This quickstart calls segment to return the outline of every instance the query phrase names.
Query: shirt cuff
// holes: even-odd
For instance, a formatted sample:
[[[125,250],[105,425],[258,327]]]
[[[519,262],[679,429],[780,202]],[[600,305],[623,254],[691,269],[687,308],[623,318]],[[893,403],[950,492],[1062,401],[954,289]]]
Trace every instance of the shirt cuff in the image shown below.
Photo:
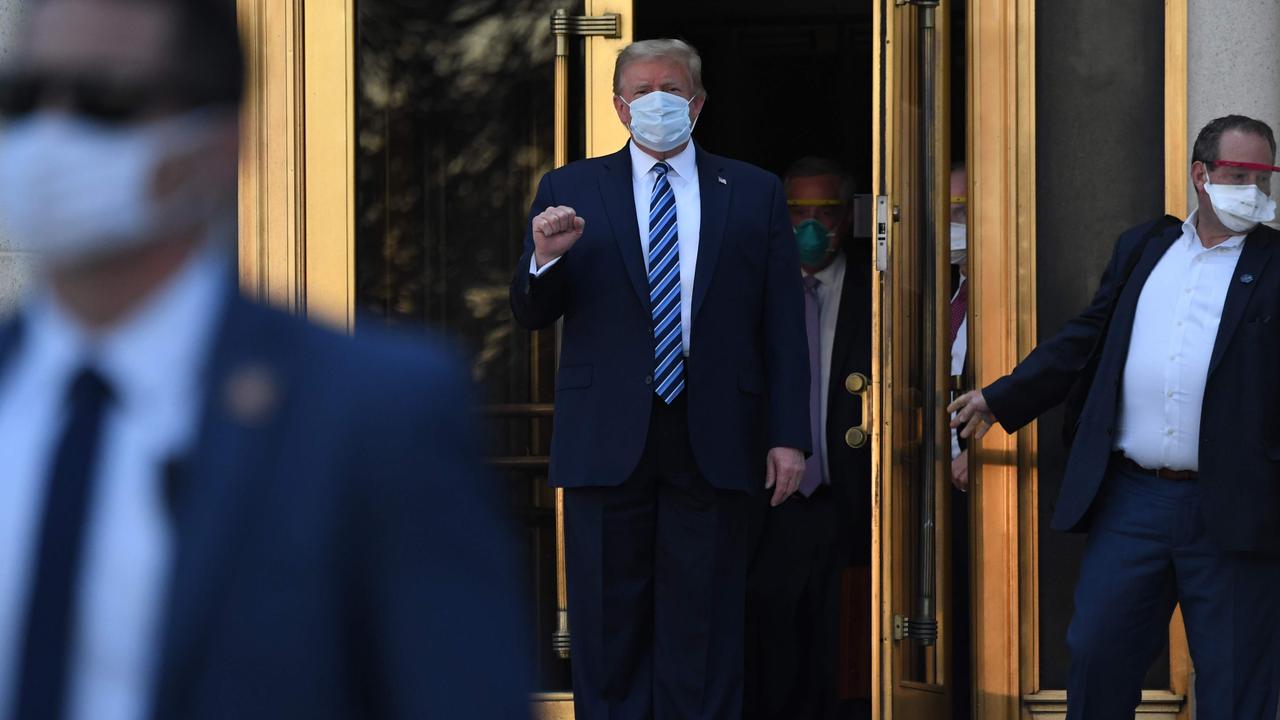
[[[553,266],[560,261],[561,257],[554,258],[540,268],[537,265],[536,256],[531,254],[530,267],[530,274],[536,277],[540,276]]]

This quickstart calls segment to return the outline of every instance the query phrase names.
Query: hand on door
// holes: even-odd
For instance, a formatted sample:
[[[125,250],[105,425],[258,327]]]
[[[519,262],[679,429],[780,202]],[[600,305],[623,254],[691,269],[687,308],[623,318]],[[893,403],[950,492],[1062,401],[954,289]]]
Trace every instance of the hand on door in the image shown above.
[[[966,492],[969,488],[969,478],[968,451],[964,450],[955,458],[951,461],[951,481],[954,487],[962,492]]]
[[[953,429],[962,428],[959,433],[962,438],[969,439],[981,439],[996,421],[995,417],[980,390],[972,390],[959,397],[947,407],[947,411],[954,414],[950,424]]]
[[[531,222],[534,245],[535,263],[540,268],[564,255],[582,236],[585,226],[585,220],[577,215],[574,209],[566,206],[556,206],[548,208],[533,218]]]

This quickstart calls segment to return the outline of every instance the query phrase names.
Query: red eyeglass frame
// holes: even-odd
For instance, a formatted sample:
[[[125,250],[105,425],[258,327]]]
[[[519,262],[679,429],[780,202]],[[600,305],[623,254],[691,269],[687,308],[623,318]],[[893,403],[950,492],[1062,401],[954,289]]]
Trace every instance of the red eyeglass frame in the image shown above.
[[[1208,164],[1219,166],[1231,167],[1254,170],[1276,172],[1280,172],[1280,167],[1264,164],[1247,162],[1220,160],[1212,161]]]

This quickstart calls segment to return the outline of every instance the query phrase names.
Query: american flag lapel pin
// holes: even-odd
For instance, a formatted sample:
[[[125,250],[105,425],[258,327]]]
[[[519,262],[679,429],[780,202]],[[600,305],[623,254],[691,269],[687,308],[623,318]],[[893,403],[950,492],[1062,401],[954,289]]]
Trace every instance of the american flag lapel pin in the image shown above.
[[[717,179],[720,184],[727,185],[727,180],[722,176],[718,176]]]

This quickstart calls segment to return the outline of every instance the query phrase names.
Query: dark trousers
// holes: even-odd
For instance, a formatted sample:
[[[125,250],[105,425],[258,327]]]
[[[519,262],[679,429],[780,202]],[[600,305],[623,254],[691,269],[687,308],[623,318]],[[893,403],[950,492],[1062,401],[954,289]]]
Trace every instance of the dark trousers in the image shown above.
[[[1206,534],[1198,481],[1171,481],[1112,467],[1087,542],[1075,598],[1075,610],[1068,633],[1071,662],[1068,684],[1069,720],[1133,720],[1145,674],[1163,647],[1175,603],[1181,602],[1196,677],[1195,688],[1198,720],[1271,720],[1276,717],[1279,646],[1277,639],[1280,597],[1280,559],[1221,552]]]
[[[571,488],[565,492],[566,547],[575,717],[579,720],[612,719],[735,719],[741,717],[746,556],[747,493],[716,490],[699,473],[689,441],[687,413],[683,394],[671,407],[656,400],[643,456],[633,476],[618,487]]]
[[[837,678],[838,663],[840,580],[845,556],[839,552],[838,509],[830,487],[822,487],[809,499],[797,494],[776,508],[768,507],[769,497],[758,498],[753,512],[753,556],[748,577],[748,626],[746,717],[755,720],[813,720],[838,717],[839,705]]]

